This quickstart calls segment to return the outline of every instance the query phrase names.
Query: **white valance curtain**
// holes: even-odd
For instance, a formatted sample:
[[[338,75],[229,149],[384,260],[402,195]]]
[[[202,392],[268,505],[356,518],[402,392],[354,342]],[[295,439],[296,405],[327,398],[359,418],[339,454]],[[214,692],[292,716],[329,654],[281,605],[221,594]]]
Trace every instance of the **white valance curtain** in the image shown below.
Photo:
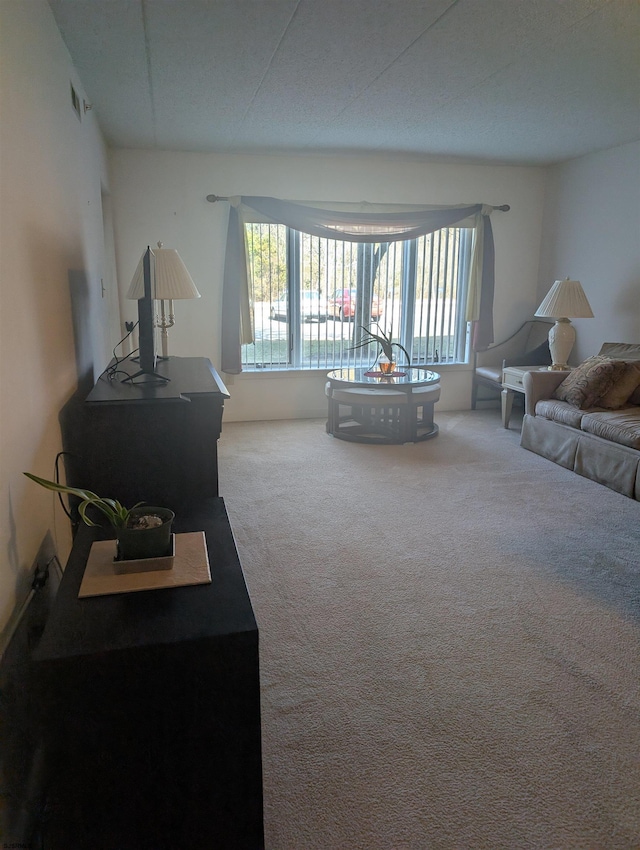
[[[305,204],[258,196],[236,196],[229,199],[230,207],[223,289],[222,318],[222,371],[235,375],[241,372],[241,345],[253,342],[253,333],[249,292],[249,265],[245,237],[245,223],[258,222],[282,224],[298,231],[324,238],[363,243],[379,243],[409,240],[453,225],[474,228],[465,319],[474,323],[473,349],[484,348],[493,341],[494,248],[490,215],[494,208],[483,204],[440,207],[367,204]]]

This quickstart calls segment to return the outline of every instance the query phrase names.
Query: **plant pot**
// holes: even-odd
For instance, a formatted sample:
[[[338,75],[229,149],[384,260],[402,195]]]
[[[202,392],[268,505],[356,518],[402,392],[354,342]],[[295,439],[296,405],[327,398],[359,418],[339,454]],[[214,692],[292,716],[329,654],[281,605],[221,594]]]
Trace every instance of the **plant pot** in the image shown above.
[[[170,554],[172,526],[175,515],[170,509],[160,507],[144,506],[131,510],[130,522],[134,522],[138,517],[151,515],[158,516],[164,521],[159,526],[148,528],[125,527],[117,530],[117,553],[116,560],[123,561],[163,557]]]
[[[389,375],[394,372],[396,363],[390,360],[383,355],[379,358],[379,368],[382,373]]]

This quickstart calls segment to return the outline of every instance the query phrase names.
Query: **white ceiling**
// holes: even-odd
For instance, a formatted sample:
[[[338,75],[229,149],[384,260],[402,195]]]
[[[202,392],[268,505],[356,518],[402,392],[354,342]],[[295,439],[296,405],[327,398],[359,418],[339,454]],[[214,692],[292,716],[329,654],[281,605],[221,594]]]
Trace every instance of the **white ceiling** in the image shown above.
[[[48,0],[107,141],[113,146],[193,151],[374,153],[521,164],[547,164],[640,139],[640,3],[636,0]]]

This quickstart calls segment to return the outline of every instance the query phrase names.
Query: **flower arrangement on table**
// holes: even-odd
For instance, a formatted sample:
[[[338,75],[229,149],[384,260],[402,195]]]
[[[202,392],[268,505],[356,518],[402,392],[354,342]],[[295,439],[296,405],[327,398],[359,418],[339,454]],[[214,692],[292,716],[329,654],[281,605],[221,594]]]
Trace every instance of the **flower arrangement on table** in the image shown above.
[[[411,358],[407,351],[399,342],[392,342],[391,331],[387,334],[380,328],[378,334],[361,325],[361,329],[366,336],[353,346],[352,345],[351,350],[363,348],[374,342],[379,346],[378,353],[374,365],[378,364],[383,374],[391,374],[395,369],[396,364],[394,358],[394,348],[398,348],[404,353],[408,367],[411,362]]]

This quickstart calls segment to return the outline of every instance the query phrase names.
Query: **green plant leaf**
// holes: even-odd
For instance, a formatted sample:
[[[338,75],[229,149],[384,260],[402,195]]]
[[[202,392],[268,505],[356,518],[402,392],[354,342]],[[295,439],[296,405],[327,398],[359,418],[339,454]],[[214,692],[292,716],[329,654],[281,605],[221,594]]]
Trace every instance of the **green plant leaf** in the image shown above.
[[[407,361],[407,366],[411,366],[411,360],[410,356],[405,348],[399,343],[392,343],[392,345],[401,349],[405,356]]]
[[[394,361],[393,352],[393,348],[397,347],[403,352],[407,360],[407,366],[411,365],[411,359],[406,349],[399,343],[391,341],[391,330],[387,335],[381,328],[377,334],[364,326],[360,326],[361,329],[368,337],[350,347],[350,351],[365,347],[375,342],[380,346],[385,355],[390,361]]]
[[[78,488],[74,488],[45,479],[39,477],[24,471],[24,475],[45,488],[45,489],[73,495],[83,500],[99,499],[100,497],[96,494],[90,491]]]
[[[125,507],[117,500],[100,497],[91,491],[72,487],[38,477],[25,471],[24,475],[46,489],[57,492],[77,497],[80,501],[78,512],[84,523],[89,526],[98,525],[87,515],[88,506],[93,506],[105,516],[113,527],[117,529],[126,526],[131,510]],[[138,502],[134,507],[141,506],[143,502]]]
[[[78,511],[81,517],[85,524],[89,526],[97,526],[97,524],[88,517],[86,513],[86,509],[91,502],[87,501],[82,501],[78,507]]]

